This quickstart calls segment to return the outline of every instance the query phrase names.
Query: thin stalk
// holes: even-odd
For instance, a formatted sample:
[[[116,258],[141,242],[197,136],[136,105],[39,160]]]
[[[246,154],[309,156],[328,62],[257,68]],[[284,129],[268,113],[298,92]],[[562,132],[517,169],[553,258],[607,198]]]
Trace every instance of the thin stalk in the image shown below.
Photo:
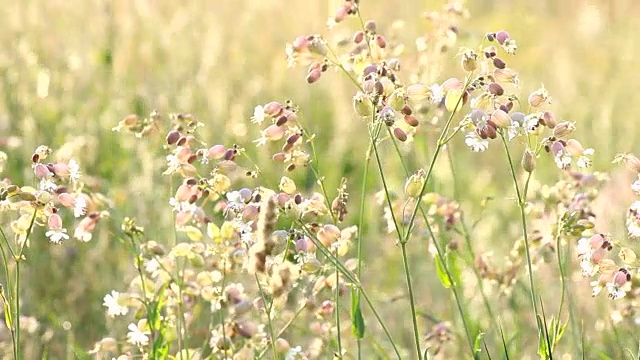
[[[518,200],[518,207],[519,207],[525,245],[525,251],[529,276],[530,290],[530,294],[535,318],[539,334],[541,330],[541,326],[538,315],[537,297],[535,287],[535,283],[533,277],[533,268],[531,260],[530,250],[525,209],[525,205],[528,186],[532,173],[529,172],[525,183],[524,192],[521,192],[518,184],[516,172],[513,160],[506,140],[503,133],[500,131],[500,136],[503,143],[509,164],[509,166]]]
[[[422,355],[420,344],[420,333],[418,327],[418,323],[416,311],[415,300],[408,260],[406,248],[406,241],[403,241],[403,235],[400,230],[400,225],[395,216],[393,210],[391,213],[398,237],[399,242],[401,246],[403,262],[403,266],[409,295],[412,322],[413,326],[414,340],[418,359],[421,359]],[[392,209],[391,199],[386,180],[377,145],[377,138],[372,134],[370,134],[370,140],[373,147],[375,158],[383,186],[383,187],[389,208]],[[375,111],[372,116],[375,118]]]
[[[372,150],[372,146],[370,143],[365,156],[364,172],[361,187],[361,197],[359,207],[358,231],[357,238],[357,260],[356,273],[359,281],[363,280],[362,279],[363,241],[363,231],[365,211],[365,205],[367,185],[368,176]],[[361,359],[362,353],[361,337],[356,338],[358,359]],[[356,289],[352,295],[357,297],[356,302],[358,307],[360,303],[359,294]]]
[[[483,302],[487,310],[489,316],[495,328],[498,328],[497,317],[495,316],[490,303],[485,292],[483,279],[474,263],[476,256],[471,239],[471,235],[467,227],[463,217],[461,217],[460,221],[462,229],[462,234],[465,240],[466,246],[471,256],[471,267],[477,280]],[[447,150],[447,156],[452,174],[454,190],[454,200],[459,203],[458,179],[452,155],[450,150]]]
[[[292,318],[288,321],[278,333],[276,336],[276,339],[282,336],[295,321],[302,312],[306,307],[304,303],[296,312]],[[269,349],[263,349],[262,351],[257,357],[258,360],[262,359],[266,354],[268,350]]]
[[[6,299],[3,294],[3,300],[9,304],[11,304],[11,296],[12,288],[10,274],[9,269],[9,265],[4,247],[5,246],[0,246],[0,250],[2,255],[3,262],[3,266],[7,283],[6,290],[7,288]],[[15,337],[15,332],[12,325],[10,328],[10,332],[12,340],[14,358],[18,358],[16,338]],[[0,232],[4,241],[10,252],[14,259],[13,250],[2,228],[0,228]]]
[[[271,313],[273,304],[273,300],[267,304],[266,297],[262,286],[258,278],[257,274],[254,274],[256,282],[258,286],[259,292],[265,307],[265,312],[267,316],[267,324],[269,331],[271,347],[273,353],[274,359],[278,359],[276,346],[275,344],[275,340],[273,336],[273,331],[272,318]]]
[[[336,282],[335,299],[336,297],[335,303],[336,313],[335,317],[336,317],[337,340],[338,353],[340,358],[342,358],[342,342],[341,333],[340,310],[339,312],[340,304],[340,295],[339,293],[340,287],[339,273],[336,268]]]

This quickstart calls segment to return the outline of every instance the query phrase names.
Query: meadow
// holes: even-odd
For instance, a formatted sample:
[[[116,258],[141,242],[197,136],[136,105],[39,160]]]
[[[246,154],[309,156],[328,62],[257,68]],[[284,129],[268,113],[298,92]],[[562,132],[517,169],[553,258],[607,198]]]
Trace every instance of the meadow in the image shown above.
[[[631,0],[503,1],[337,1],[227,0],[180,2],[105,0],[0,1],[5,12],[0,39],[0,204],[1,294],[0,353],[6,359],[515,359],[640,359],[637,242],[640,237],[640,160],[637,89],[640,45],[636,39],[640,6]]]

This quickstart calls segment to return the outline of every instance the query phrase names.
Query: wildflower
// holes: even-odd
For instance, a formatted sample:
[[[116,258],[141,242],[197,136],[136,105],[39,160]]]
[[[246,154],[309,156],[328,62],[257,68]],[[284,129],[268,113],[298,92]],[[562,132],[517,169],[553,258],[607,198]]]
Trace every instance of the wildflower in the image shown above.
[[[49,230],[44,235],[49,238],[52,243],[58,244],[64,240],[69,239],[69,236],[66,229],[62,227],[62,220],[60,216],[56,212],[48,217],[48,224]]]
[[[72,160],[69,160],[68,165],[69,177],[72,183],[74,184],[78,181],[81,176],[81,173],[79,169],[79,165],[74,159],[70,159]]]
[[[110,317],[114,317],[120,315],[126,315],[129,311],[128,307],[124,306],[120,304],[121,295],[118,291],[112,290],[110,294],[105,295],[103,299],[103,306],[107,307],[107,313]]]
[[[617,272],[615,272],[610,282],[606,284],[607,289],[610,298],[615,300],[623,297],[626,295],[625,286],[631,279],[631,275],[628,270],[624,268],[620,268]]]
[[[73,211],[74,209],[74,217],[78,218],[86,213],[87,203],[85,197],[81,195],[80,195],[75,199]]]
[[[92,233],[100,217],[100,215],[96,213],[92,213],[87,216],[83,219],[80,222],[77,226],[74,232],[74,238],[84,242],[89,242],[92,238]]]
[[[483,139],[475,132],[470,132],[466,134],[465,139],[465,144],[470,147],[472,151],[477,152],[482,152],[488,149],[489,141],[485,139]]]
[[[147,336],[151,333],[148,331],[143,331],[141,328],[140,330],[139,325],[132,323],[128,325],[129,332],[127,335],[127,341],[132,344],[138,346],[146,346],[149,341],[149,337]],[[143,322],[145,321],[140,321]]]
[[[265,112],[263,107],[259,105],[254,108],[254,112],[252,117],[251,118],[251,122],[254,123],[258,124],[262,124],[265,119]]]
[[[285,356],[285,360],[294,360],[298,358],[298,355],[302,353],[302,349],[301,346],[295,346],[297,347],[290,348],[286,355]]]
[[[626,223],[629,236],[635,238],[640,238],[640,201],[634,201],[627,212],[627,216]]]

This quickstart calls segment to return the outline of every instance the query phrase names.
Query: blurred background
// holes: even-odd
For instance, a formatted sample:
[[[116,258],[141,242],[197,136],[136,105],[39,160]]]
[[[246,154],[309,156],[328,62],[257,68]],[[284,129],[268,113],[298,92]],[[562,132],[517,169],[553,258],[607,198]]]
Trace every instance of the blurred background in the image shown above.
[[[108,323],[101,303],[106,292],[126,286],[133,276],[132,260],[117,240],[121,218],[135,216],[150,240],[160,241],[171,225],[169,179],[161,177],[165,156],[160,139],[142,139],[110,131],[124,116],[133,113],[146,117],[154,108],[165,115],[171,112],[192,113],[207,126],[200,132],[209,145],[243,143],[266,174],[265,185],[277,186],[282,171],[264,153],[258,153],[249,142],[259,136],[258,128],[248,122],[256,105],[291,99],[300,107],[306,123],[318,136],[318,148],[329,189],[336,188],[342,176],[350,177],[352,199],[360,199],[357,187],[362,176],[361,162],[368,144],[363,123],[354,117],[350,100],[356,90],[341,74],[327,73],[318,84],[307,85],[304,68],[287,69],[284,47],[299,35],[319,33],[350,36],[359,24],[348,22],[329,32],[325,24],[341,1],[225,0],[201,1],[103,0],[0,0],[4,15],[0,30],[0,149],[10,156],[3,175],[20,184],[32,181],[30,158],[35,148],[42,144],[74,154],[86,174],[94,177],[91,185],[113,200],[112,217],[101,223],[94,239],[88,243],[68,241],[60,247],[47,244],[43,235],[32,243],[24,286],[24,315],[34,316],[54,335],[47,345],[52,358],[64,358],[74,349],[90,349],[95,341],[108,334],[122,336],[126,325]],[[639,151],[638,87],[640,83],[639,2],[631,0],[499,1],[475,0],[466,2],[471,17],[459,22],[458,46],[477,47],[485,33],[505,29],[519,44],[518,55],[508,61],[519,72],[524,96],[544,85],[554,99],[551,108],[560,119],[577,122],[577,136],[585,146],[595,148],[594,168],[609,172],[615,153]],[[493,160],[500,152],[470,154],[460,138],[451,146],[458,168],[465,170],[458,180],[463,209],[473,215],[484,196],[498,198],[490,210],[497,214],[475,239],[479,250],[508,251],[518,235],[515,207],[509,208],[503,192],[511,187],[506,166]],[[421,15],[426,11],[441,11],[445,1],[360,1],[364,19],[375,19],[383,32],[394,32],[394,40],[405,44],[403,57],[416,58],[416,39],[429,31],[429,22]],[[616,305],[606,299],[592,300],[588,282],[578,278],[574,285],[584,299],[582,319],[595,348],[621,359],[622,345],[637,348],[632,337],[635,327],[613,328],[608,315]],[[378,300],[404,293],[399,255],[392,241],[375,233],[373,224],[367,242],[367,276],[376,277],[384,270],[388,275],[373,292]],[[434,279],[430,257],[418,247],[412,257],[421,307],[455,322],[456,315],[450,295]],[[630,174],[615,169],[599,214],[602,230],[624,237],[624,211],[631,201],[629,186]],[[462,74],[455,48],[441,54],[431,76],[434,83]],[[508,307],[529,311],[526,293]],[[441,190],[447,192],[448,171],[437,172]],[[393,319],[404,306],[383,307],[385,316]],[[557,180],[557,171],[537,175],[540,182]],[[392,332],[401,333],[408,321],[391,325]],[[297,175],[311,187],[314,180],[303,172]],[[405,345],[411,346],[411,331],[407,325]],[[419,164],[429,159],[419,156],[414,159]],[[371,223],[379,222],[374,208]],[[553,169],[551,162],[539,168]],[[349,221],[357,219],[354,208]],[[406,69],[407,83],[412,69]]]

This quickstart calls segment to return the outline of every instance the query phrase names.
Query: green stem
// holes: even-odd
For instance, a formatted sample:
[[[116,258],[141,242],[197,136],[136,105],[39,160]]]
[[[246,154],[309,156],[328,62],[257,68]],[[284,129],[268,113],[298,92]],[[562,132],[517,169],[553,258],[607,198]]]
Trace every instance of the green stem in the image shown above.
[[[257,285],[265,308],[265,312],[267,316],[267,323],[269,331],[271,347],[273,353],[274,359],[278,359],[277,352],[273,331],[272,318],[271,313],[273,304],[273,300],[267,304],[266,297],[261,284],[258,278],[257,274],[254,274]]]
[[[531,260],[530,245],[528,235],[526,216],[525,208],[526,202],[526,197],[529,183],[532,173],[528,173],[523,192],[520,191],[520,187],[518,184],[516,172],[513,160],[506,140],[503,133],[500,131],[500,136],[503,143],[509,164],[511,174],[518,200],[518,207],[519,207],[525,245],[525,249],[530,287],[530,295],[539,335],[543,334],[538,314],[539,314],[537,302],[537,298],[533,276],[533,268]]]
[[[370,143],[365,156],[364,170],[361,188],[361,197],[359,207],[358,233],[357,236],[357,260],[356,273],[359,280],[362,280],[361,273],[362,275],[363,249],[363,232],[365,212],[365,206],[367,185],[368,175],[372,151],[372,146]],[[356,340],[357,344],[357,349],[358,359],[361,359],[362,353],[362,348],[361,339],[359,336]],[[352,296],[356,296],[356,306],[360,306],[360,302],[359,295],[356,289],[352,295]]]

